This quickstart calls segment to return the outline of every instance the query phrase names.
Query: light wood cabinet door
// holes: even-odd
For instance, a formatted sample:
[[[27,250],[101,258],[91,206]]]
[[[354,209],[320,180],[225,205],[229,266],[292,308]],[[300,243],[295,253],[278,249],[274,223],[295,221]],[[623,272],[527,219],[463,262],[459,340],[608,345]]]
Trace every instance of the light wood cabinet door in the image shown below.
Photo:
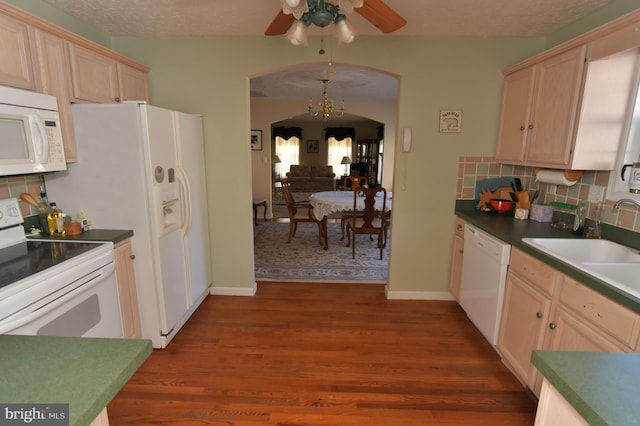
[[[121,101],[144,101],[149,102],[148,77],[147,73],[141,71],[121,63],[117,64],[119,92]]]
[[[462,267],[464,240],[464,236],[465,226],[467,222],[463,219],[456,216],[454,223],[454,236],[453,240],[450,273],[450,278],[449,287],[450,291],[458,302],[460,299],[460,290]]]
[[[58,101],[58,107],[61,120],[61,130],[63,138],[66,163],[77,162],[77,152],[73,125],[71,113],[71,103],[69,95],[69,83],[68,79],[69,67],[69,60],[65,41],[59,37],[39,29],[35,29],[35,42],[38,59],[42,89],[43,93],[56,96]]]
[[[2,57],[0,61],[0,84],[24,89],[33,90],[37,89],[30,39],[30,33],[31,29],[29,25],[4,15],[0,15],[0,45],[2,49]]]
[[[458,302],[460,299],[460,290],[463,255],[464,239],[457,235],[454,235],[453,241],[452,252],[451,266],[449,288],[451,292]]]
[[[531,388],[533,388],[537,378],[537,370],[531,362],[531,354],[533,350],[542,348],[544,341],[544,334],[548,323],[551,306],[551,300],[535,288],[512,273],[509,273],[507,278],[500,331],[497,346],[499,351],[508,364],[521,381]]]
[[[535,65],[516,72],[505,77],[497,150],[495,158],[499,161],[522,163],[525,159],[527,137],[529,133],[530,122],[535,72]]]
[[[127,239],[115,245],[115,262],[122,319],[125,338],[141,338],[141,330],[135,278],[131,240]]]
[[[577,119],[580,95],[583,84],[583,77],[586,58],[586,46],[583,45],[543,61],[537,65],[537,80],[533,107],[532,128],[530,132],[526,157],[528,163],[566,166],[570,165],[570,157],[574,139],[574,131]]]
[[[68,43],[69,55],[70,62],[71,100],[77,102],[115,103],[120,101],[119,94],[117,74],[117,61],[111,58],[72,43]]]

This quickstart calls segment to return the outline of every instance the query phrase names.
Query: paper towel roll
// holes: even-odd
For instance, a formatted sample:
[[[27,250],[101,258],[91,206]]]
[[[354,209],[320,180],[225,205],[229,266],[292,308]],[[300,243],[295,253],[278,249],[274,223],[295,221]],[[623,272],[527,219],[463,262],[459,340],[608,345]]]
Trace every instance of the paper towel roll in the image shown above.
[[[536,180],[537,182],[567,186],[571,186],[575,184],[578,180],[568,180],[565,176],[564,170],[540,170],[536,175]]]

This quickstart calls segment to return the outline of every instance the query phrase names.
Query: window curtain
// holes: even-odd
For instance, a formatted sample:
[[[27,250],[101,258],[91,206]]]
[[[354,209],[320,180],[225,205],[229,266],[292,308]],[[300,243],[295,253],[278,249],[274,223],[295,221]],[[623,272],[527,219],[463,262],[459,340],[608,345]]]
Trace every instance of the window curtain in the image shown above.
[[[299,164],[299,150],[300,142],[302,139],[302,128],[298,127],[274,127],[272,133],[275,143],[275,154],[280,158],[281,163],[275,165],[275,172],[280,177],[286,177],[286,173],[290,170],[290,166]]]
[[[290,166],[299,164],[299,151],[300,139],[294,136],[287,139],[280,136],[275,136],[275,154],[280,158],[281,162],[275,165],[275,172],[280,177],[286,177],[286,173],[290,170]]]
[[[352,139],[349,137],[339,140],[331,136],[328,140],[328,163],[333,166],[333,170],[337,177],[348,173],[349,166],[341,163],[343,157],[347,156],[351,158],[352,152]]]
[[[334,138],[337,140],[343,140],[349,138],[354,141],[355,137],[355,128],[325,128],[325,140],[329,140],[330,138]]]

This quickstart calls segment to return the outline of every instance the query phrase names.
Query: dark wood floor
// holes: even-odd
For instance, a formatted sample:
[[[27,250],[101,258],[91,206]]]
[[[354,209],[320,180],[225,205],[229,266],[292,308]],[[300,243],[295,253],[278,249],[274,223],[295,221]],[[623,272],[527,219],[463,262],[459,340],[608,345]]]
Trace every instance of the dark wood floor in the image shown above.
[[[454,302],[385,300],[384,285],[372,284],[280,283],[260,283],[255,297],[210,296],[165,350],[156,350],[108,406],[111,425],[266,425],[533,425],[536,403],[501,362],[496,353]]]

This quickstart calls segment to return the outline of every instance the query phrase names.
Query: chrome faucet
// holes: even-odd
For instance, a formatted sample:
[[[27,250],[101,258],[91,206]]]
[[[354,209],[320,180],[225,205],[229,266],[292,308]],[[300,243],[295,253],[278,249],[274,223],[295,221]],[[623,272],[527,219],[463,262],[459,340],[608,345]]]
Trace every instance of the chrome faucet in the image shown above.
[[[622,204],[625,203],[635,204],[635,205],[640,207],[640,200],[635,199],[631,199],[625,198],[626,199],[621,199],[616,202],[613,207],[617,209],[619,209]]]

